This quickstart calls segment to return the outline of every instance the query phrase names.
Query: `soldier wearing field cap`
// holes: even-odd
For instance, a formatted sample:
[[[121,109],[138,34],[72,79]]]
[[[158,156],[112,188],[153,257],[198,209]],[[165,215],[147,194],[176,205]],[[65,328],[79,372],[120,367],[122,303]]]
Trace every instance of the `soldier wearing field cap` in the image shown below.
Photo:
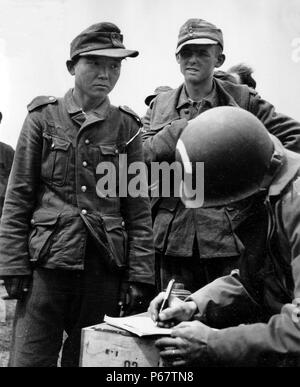
[[[274,106],[260,97],[256,91],[248,87],[214,77],[214,71],[225,62],[223,33],[217,26],[202,19],[193,18],[186,21],[180,29],[175,53],[184,81],[178,88],[159,94],[152,102],[143,120],[143,143],[145,159],[149,166],[153,162],[175,162],[175,145],[186,123],[209,109],[220,106],[238,106],[251,112],[262,122],[269,132],[278,137],[285,147],[296,152],[300,152],[300,124],[287,116],[275,112]],[[157,269],[160,276],[159,288],[165,288],[170,278],[174,278],[183,283],[188,290],[194,291],[218,277],[229,273],[238,263],[244,248],[234,229],[234,220],[247,218],[248,205],[247,200],[227,206],[222,206],[206,209],[202,208],[186,209],[178,197],[161,197],[152,199],[152,212],[154,219],[154,238],[158,264]]]
[[[0,229],[0,273],[10,298],[18,299],[14,326],[10,365],[21,367],[41,366],[46,367],[57,366],[64,331],[68,334],[62,349],[61,366],[79,366],[81,328],[102,322],[104,314],[118,316],[121,302],[124,313],[130,314],[144,311],[152,294],[154,279],[154,258],[149,199],[144,197],[119,196],[118,186],[112,187],[116,194],[107,193],[99,182],[107,173],[101,166],[113,165],[115,175],[125,174],[129,182],[135,175],[127,175],[127,169],[118,170],[120,154],[126,154],[128,163],[143,161],[139,119],[129,108],[112,106],[107,96],[116,84],[120,75],[121,63],[124,58],[138,56],[138,51],[126,49],[120,29],[112,23],[105,22],[92,25],[77,36],[71,43],[70,58],[67,62],[68,71],[74,78],[75,86],[61,98],[42,96],[35,98],[28,106],[28,113],[19,138]]]

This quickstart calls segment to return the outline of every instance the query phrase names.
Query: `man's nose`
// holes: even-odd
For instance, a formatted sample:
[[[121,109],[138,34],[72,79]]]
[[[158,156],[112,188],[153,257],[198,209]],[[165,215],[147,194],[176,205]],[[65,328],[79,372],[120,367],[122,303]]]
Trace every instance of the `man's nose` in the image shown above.
[[[192,53],[188,58],[188,62],[191,63],[195,63],[197,60],[197,55],[194,53]]]
[[[98,71],[98,78],[104,79],[108,79],[108,68],[105,66],[101,66]]]

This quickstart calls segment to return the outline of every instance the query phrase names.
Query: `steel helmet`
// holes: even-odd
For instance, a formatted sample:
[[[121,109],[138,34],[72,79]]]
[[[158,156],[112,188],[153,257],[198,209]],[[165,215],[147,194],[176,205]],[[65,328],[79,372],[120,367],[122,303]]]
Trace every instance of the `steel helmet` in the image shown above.
[[[274,145],[270,135],[264,126],[252,113],[237,107],[222,106],[210,109],[189,122],[179,138],[176,148],[176,160],[180,162],[183,167],[184,174],[181,186],[181,197],[186,207],[194,208],[202,206],[208,207],[225,205],[245,198],[256,193],[261,189],[263,180],[270,169]],[[202,188],[196,180],[196,162],[202,162],[204,167],[204,178],[201,182]],[[196,197],[195,191],[203,190],[204,195]],[[188,176],[194,185],[186,183]]]

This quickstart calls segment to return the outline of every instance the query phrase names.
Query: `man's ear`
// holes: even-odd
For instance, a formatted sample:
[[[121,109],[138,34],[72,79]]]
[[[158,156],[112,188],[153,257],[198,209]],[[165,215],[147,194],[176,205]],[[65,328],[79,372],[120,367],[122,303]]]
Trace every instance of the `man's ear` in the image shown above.
[[[176,57],[177,64],[178,63],[180,63],[180,54],[179,53],[175,55]]]
[[[216,68],[218,68],[222,66],[226,58],[225,54],[224,54],[221,52],[220,52],[217,57],[217,61],[215,67]]]
[[[75,65],[73,61],[71,60],[67,60],[66,62],[66,66],[70,74],[73,76],[75,75]]]

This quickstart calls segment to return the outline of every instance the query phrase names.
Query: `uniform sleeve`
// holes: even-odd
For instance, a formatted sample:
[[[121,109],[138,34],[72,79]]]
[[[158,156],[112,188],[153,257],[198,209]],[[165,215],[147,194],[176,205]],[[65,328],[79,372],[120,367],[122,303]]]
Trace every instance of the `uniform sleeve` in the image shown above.
[[[129,246],[128,253],[129,268],[128,277],[129,281],[140,282],[150,284],[154,284],[154,251],[150,203],[148,195],[148,189],[146,173],[146,169],[144,164],[142,142],[141,135],[137,125],[134,125],[131,132],[131,139],[127,146],[127,163],[129,170],[127,178],[128,195],[122,199],[122,210],[124,217],[128,234],[128,242]]]
[[[146,164],[150,164],[152,162],[159,162],[164,161],[173,162],[175,159],[175,151],[177,142],[183,130],[188,124],[187,120],[184,117],[183,119],[179,119],[166,126],[160,130],[156,130],[150,129],[143,134],[143,147],[145,160]]]
[[[212,327],[217,328],[222,328],[234,325],[238,325],[242,322],[246,321],[250,322],[258,318],[260,310],[259,306],[248,293],[240,281],[238,270],[233,270],[231,274],[217,279],[200,289],[189,297],[187,301],[192,300],[197,304],[198,312],[195,318]]]
[[[211,356],[223,362],[229,361],[235,364],[247,364],[254,363],[258,359],[260,355],[283,356],[287,355],[300,356],[300,246],[300,195],[293,190],[286,196],[282,202],[281,217],[282,215],[282,230],[285,234],[287,239],[290,243],[291,255],[291,264],[294,281],[294,299],[292,303],[284,305],[280,313],[271,317],[268,323],[261,323],[246,325],[240,325],[236,327],[228,328],[217,331],[212,331],[208,340],[208,349]]]
[[[0,276],[15,275],[26,275],[31,273],[28,251],[28,236],[30,220],[33,209],[36,203],[36,193],[39,182],[42,144],[41,133],[38,123],[34,121],[30,113],[26,118],[19,137],[8,185],[4,205],[0,229]]]
[[[3,148],[1,145],[0,154],[0,162],[2,169],[1,167],[0,174],[0,218],[2,217],[2,213],[4,202],[6,191],[8,180],[12,165],[13,161],[14,153],[14,151],[12,147],[5,144],[4,144]]]
[[[293,119],[283,114],[276,112],[274,106],[260,97],[254,90],[250,96],[250,110],[256,117],[260,119],[270,133],[274,135],[281,141],[285,148],[289,149],[295,152],[300,153],[300,123]]]
[[[13,148],[10,147],[9,149],[8,158],[8,169],[9,173],[8,171],[9,174],[12,166],[14,156],[14,152]]]

